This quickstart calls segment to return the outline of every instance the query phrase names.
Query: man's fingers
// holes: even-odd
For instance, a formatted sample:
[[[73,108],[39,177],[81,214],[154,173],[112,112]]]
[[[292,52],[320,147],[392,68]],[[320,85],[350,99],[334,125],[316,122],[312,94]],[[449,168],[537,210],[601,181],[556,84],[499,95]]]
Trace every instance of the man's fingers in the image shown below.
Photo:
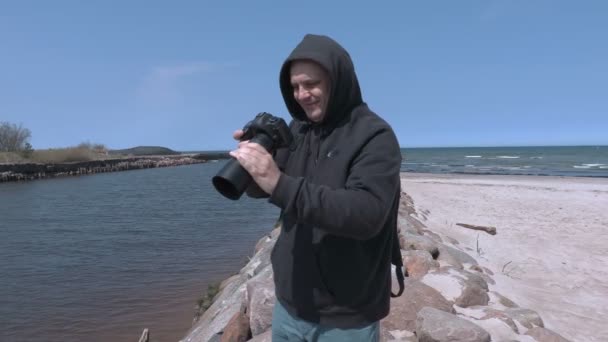
[[[239,130],[234,131],[233,134],[233,138],[236,140],[240,140],[241,136],[242,138],[243,132],[243,131],[239,129]]]

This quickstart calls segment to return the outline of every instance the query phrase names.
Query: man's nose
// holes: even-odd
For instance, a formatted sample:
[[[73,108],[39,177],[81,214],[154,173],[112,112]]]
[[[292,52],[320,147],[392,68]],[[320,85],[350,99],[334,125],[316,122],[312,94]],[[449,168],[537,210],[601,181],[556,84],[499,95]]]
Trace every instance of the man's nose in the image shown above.
[[[306,99],[310,97],[310,92],[307,90],[302,88],[298,88],[296,92],[296,99],[298,100],[302,100]]]

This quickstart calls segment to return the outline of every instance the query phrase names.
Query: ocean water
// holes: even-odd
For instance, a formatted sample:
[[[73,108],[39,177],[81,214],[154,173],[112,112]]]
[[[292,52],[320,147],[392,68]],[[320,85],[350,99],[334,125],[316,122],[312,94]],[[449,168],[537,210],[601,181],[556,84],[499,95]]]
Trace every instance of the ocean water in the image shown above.
[[[492,174],[521,175],[566,176],[608,177],[608,146],[578,146],[556,147],[491,147],[469,148],[406,148],[402,149],[403,160],[402,165],[402,171],[407,172],[438,173]]]
[[[271,230],[278,216],[278,210],[264,200],[255,200],[244,197],[237,202],[223,198],[212,188],[210,179],[224,162],[167,168],[150,169],[19,183],[0,183],[0,342],[31,341],[136,341],[144,328],[150,328],[152,341],[178,341],[191,325],[196,301],[209,283],[220,281],[237,272],[252,254],[256,242]]]
[[[211,186],[211,178],[226,161],[177,167],[139,170],[19,183],[0,183],[0,341],[134,341],[144,328],[150,328],[153,341],[178,341],[191,325],[195,303],[209,283],[220,281],[238,271],[252,253],[255,243],[272,229],[279,211],[265,200],[255,200],[244,197],[238,201],[230,201],[220,196]],[[403,149],[402,171],[408,172],[550,175],[608,177],[608,146],[593,147],[446,148]]]

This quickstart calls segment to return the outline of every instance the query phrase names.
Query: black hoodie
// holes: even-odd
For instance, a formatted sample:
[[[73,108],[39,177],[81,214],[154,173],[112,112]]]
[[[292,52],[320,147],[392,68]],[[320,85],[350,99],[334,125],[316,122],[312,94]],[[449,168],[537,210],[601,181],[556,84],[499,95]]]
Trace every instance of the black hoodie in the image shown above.
[[[391,127],[364,103],[353,64],[347,51],[329,37],[308,34],[287,58],[280,71],[280,86],[286,105],[294,120],[289,124],[296,139],[291,148],[277,151],[275,159],[283,173],[269,201],[281,208],[282,228],[271,256],[277,299],[291,313],[303,319],[340,328],[358,327],[378,321],[389,313],[391,286],[391,253],[395,245],[400,186],[401,153],[398,142]],[[290,79],[290,67],[292,60],[313,60],[326,70],[330,78],[330,95],[324,120],[318,125],[308,121],[305,112],[294,99]]]

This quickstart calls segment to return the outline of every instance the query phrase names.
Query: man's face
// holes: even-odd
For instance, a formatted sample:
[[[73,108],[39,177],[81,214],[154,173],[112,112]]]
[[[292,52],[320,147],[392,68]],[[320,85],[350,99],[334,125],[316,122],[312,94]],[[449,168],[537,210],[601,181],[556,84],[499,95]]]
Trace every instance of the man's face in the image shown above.
[[[313,62],[307,61],[294,61],[291,66],[291,75],[290,79],[295,99],[305,112],[309,120],[317,123],[322,121],[326,114],[327,105],[329,98],[329,78],[325,70],[319,65]]]

